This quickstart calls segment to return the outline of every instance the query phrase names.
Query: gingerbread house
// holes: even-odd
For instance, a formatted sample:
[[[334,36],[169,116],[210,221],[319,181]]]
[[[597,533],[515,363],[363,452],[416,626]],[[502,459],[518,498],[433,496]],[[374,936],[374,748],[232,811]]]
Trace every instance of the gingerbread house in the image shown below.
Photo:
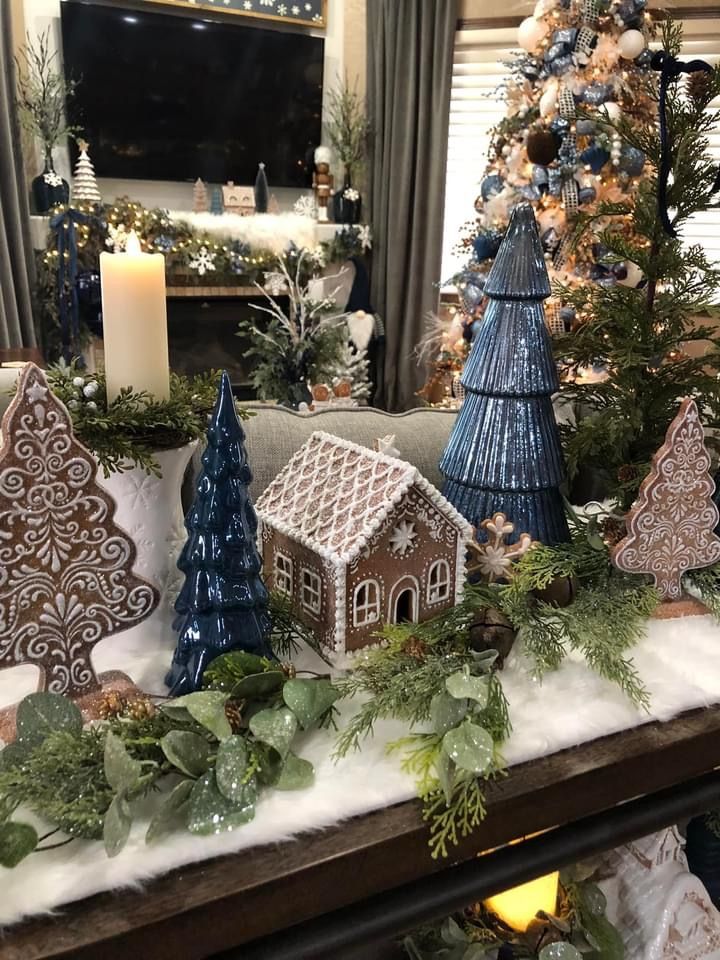
[[[222,186],[224,212],[238,214],[244,216],[255,214],[255,205],[254,188],[251,186],[237,186],[231,181]]]
[[[348,653],[377,642],[377,632],[383,622],[422,621],[459,602],[465,578],[465,542],[473,535],[470,525],[417,469],[406,462],[321,432],[314,433],[260,497],[255,507],[260,523],[260,542],[267,585],[292,599],[303,621],[313,630],[328,651]]]

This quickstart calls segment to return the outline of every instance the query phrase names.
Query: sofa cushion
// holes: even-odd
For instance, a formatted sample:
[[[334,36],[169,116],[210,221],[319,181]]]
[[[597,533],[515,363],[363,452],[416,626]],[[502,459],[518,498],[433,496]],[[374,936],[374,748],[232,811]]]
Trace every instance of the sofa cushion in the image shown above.
[[[252,498],[256,499],[312,433],[319,430],[371,448],[375,439],[394,434],[396,438],[394,445],[399,451],[402,458],[410,462],[435,486],[443,484],[438,464],[455,420],[456,412],[429,408],[417,409],[400,414],[391,414],[369,407],[327,409],[309,414],[300,414],[277,405],[246,404],[255,415],[243,422],[249,459],[254,479],[250,489]]]

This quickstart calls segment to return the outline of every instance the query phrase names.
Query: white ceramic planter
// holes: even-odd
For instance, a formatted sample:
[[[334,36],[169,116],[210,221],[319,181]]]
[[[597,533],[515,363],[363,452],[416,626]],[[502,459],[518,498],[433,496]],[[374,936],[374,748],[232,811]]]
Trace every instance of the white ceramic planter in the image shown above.
[[[132,536],[137,548],[136,572],[150,581],[160,590],[161,600],[157,613],[165,614],[172,607],[182,582],[182,575],[175,565],[186,538],[181,497],[181,488],[187,466],[197,446],[197,441],[182,447],[154,452],[154,456],[160,464],[162,476],[158,478],[137,467],[121,473],[114,473],[105,478],[99,473],[98,480],[114,498],[117,504],[115,521]]]

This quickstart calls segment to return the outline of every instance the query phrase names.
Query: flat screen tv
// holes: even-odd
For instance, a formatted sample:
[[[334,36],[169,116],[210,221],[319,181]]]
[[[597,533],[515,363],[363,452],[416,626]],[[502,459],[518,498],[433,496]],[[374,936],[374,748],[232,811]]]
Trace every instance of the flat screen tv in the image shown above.
[[[311,178],[313,148],[320,142],[324,41],[313,36],[188,16],[66,0],[61,4],[63,56],[66,74],[80,82],[69,106],[72,120],[83,128],[98,176],[158,180],[193,180],[198,177],[213,183],[254,184],[258,162],[264,161],[270,186],[306,187]]]

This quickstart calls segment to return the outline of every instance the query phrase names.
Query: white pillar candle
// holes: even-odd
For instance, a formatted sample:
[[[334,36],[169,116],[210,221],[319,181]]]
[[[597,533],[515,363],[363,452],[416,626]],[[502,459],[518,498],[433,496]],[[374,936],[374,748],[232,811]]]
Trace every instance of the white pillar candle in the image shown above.
[[[117,254],[106,252],[100,253],[100,262],[105,368],[108,402],[116,398],[123,387],[132,386],[135,391],[146,391],[159,400],[167,400],[169,396],[169,367],[164,256],[160,253],[152,254],[142,253],[137,235],[132,230],[128,238],[126,252]]]

